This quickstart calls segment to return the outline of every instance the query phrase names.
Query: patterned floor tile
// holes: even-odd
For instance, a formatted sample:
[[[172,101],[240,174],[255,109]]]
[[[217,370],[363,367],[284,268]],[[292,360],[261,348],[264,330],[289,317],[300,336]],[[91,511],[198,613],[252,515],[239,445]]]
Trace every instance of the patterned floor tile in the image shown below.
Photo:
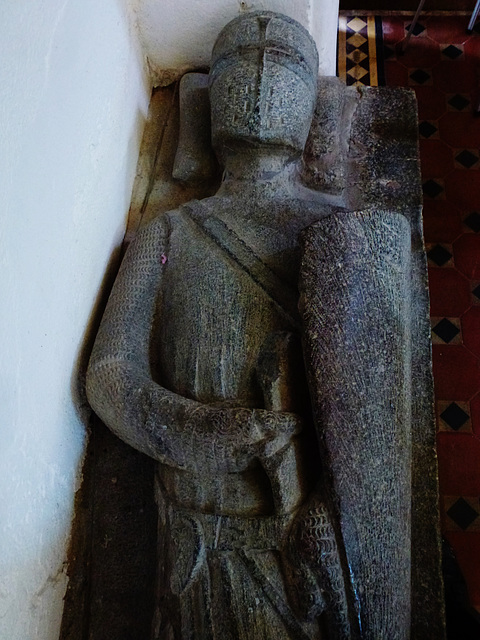
[[[440,54],[443,59],[452,60],[457,60],[463,56],[464,56],[464,51],[463,44],[459,44],[455,45],[451,44],[445,45],[440,45]]]
[[[468,402],[456,401],[446,401],[439,401],[436,403],[437,421],[438,429],[441,431],[452,432],[472,432],[472,426],[470,412],[470,406]]]
[[[432,344],[462,344],[462,335],[460,321],[458,318],[435,317],[431,317]]]
[[[411,31],[412,37],[417,37],[421,35],[426,36],[427,34],[426,28],[419,19],[414,26],[413,22],[407,21],[404,24],[405,36]]]
[[[450,531],[467,531],[480,531],[480,499],[476,497],[450,496],[445,496],[444,501],[444,508],[446,529]]]
[[[471,284],[472,300],[472,304],[480,304],[480,281],[472,281]]]
[[[480,155],[477,149],[455,149],[454,152],[454,162],[456,167],[462,169],[478,169],[480,162]]]
[[[428,139],[438,139],[439,135],[438,120],[422,120],[419,124],[419,134],[421,138]]]
[[[453,251],[451,246],[444,244],[436,243],[432,245],[427,243],[426,246],[427,257],[428,261],[431,266],[444,267],[449,267],[453,266]]]
[[[360,86],[376,86],[383,83],[383,62],[381,66],[382,70],[381,78],[378,77],[377,68],[377,42],[376,30],[381,34],[381,20],[372,16],[339,16],[338,76],[343,79],[347,85]]]
[[[425,198],[438,199],[445,199],[445,187],[444,182],[442,178],[431,178],[422,183],[423,194]]]
[[[420,147],[424,196],[424,230],[428,254],[436,409],[440,482],[443,505],[442,511],[443,531],[453,546],[467,582],[472,603],[480,608],[480,272],[480,118],[473,117],[473,111],[480,102],[480,20],[471,36],[466,33],[469,16],[435,16],[422,14],[416,34],[412,37],[405,53],[401,51],[411,17],[395,16],[383,18],[382,28],[385,47],[384,66],[386,85],[413,87],[418,100]]]
[[[480,232],[480,214],[478,211],[474,211],[468,213],[463,220],[464,227],[467,232],[471,232],[478,233]]]
[[[415,68],[410,70],[408,74],[409,84],[413,86],[422,85],[422,86],[433,85],[433,81],[432,70],[427,68]]]
[[[471,102],[470,95],[458,93],[450,94],[446,93],[447,103],[447,109],[455,111],[463,111],[470,110],[471,106]]]

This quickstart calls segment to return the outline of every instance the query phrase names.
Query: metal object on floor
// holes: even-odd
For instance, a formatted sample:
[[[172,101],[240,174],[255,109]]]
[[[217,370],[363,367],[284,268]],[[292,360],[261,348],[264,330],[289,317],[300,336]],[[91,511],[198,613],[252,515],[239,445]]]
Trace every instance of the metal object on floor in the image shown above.
[[[470,33],[472,32],[480,12],[480,0],[477,0],[476,4],[469,23],[467,28],[467,32]],[[477,117],[480,116],[480,99],[477,99],[473,114]]]
[[[426,0],[420,0],[418,7],[412,22],[409,28],[405,39],[401,47],[401,52],[404,53],[408,46],[409,42],[417,23]],[[480,4],[480,0],[478,0],[477,4]]]
[[[401,47],[401,52],[404,53],[408,46],[409,42],[417,23],[424,6],[426,0],[420,0],[418,7],[413,20],[409,28],[405,39]],[[471,33],[474,27],[479,15],[480,11],[480,0],[477,1],[467,28],[467,32]]]
[[[478,16],[480,12],[480,0],[477,0],[476,4],[469,23],[467,28],[467,32],[471,33],[477,20]]]

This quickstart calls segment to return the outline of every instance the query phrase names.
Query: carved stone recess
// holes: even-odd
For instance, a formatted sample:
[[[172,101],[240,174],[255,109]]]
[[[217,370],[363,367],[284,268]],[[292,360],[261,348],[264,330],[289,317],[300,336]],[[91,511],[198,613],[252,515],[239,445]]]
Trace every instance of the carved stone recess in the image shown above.
[[[316,52],[310,36],[293,20],[270,12],[253,12],[227,25],[215,45],[210,80],[213,144],[224,174],[219,191],[206,199],[219,174],[208,140],[208,90],[205,75],[189,73],[180,85],[181,131],[175,161],[158,162],[163,147],[158,143],[149,176],[135,195],[138,233],[123,261],[92,353],[87,384],[89,401],[102,420],[127,443],[157,460],[156,493],[159,516],[159,550],[154,638],[199,639],[443,638],[443,626],[426,279],[421,229],[421,204],[414,97],[407,90],[347,89],[335,78],[316,79]],[[164,193],[173,209],[154,202],[154,193]],[[165,123],[160,135],[176,137]]]

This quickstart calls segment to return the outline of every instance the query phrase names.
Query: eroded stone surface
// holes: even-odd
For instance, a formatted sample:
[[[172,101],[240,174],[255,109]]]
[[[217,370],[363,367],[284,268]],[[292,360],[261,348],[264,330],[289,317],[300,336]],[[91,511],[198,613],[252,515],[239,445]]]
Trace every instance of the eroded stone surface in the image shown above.
[[[435,485],[425,270],[420,229],[418,164],[416,155],[414,106],[408,91],[386,96],[379,90],[351,93],[333,80],[322,80],[317,95],[314,45],[305,30],[288,18],[259,11],[236,20],[224,29],[214,50],[210,82],[214,145],[224,168],[224,180],[216,195],[158,216],[142,228],[126,254],[97,337],[87,380],[89,402],[107,425],[126,442],[158,461],[156,494],[159,514],[158,588],[154,638],[236,639],[409,638],[442,637],[442,623]],[[298,163],[314,116],[303,167]],[[301,313],[297,309],[300,273],[302,296]],[[182,174],[191,180],[200,165]]]

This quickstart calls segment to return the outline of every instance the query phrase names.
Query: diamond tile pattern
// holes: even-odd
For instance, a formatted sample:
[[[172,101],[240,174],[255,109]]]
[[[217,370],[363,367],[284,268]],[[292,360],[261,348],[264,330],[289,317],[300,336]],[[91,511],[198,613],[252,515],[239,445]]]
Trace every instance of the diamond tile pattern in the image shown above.
[[[453,402],[440,414],[441,419],[452,429],[457,432],[469,419],[469,416],[457,403]]]
[[[431,79],[431,74],[427,70],[419,68],[415,70],[410,73],[409,78],[416,84],[420,84],[420,85],[424,84]]]
[[[424,195],[433,199],[439,197],[443,193],[444,189],[443,184],[442,186],[441,181],[431,179],[422,184],[423,188]]]
[[[470,99],[464,95],[459,94],[455,94],[448,100],[448,104],[454,109],[458,111],[462,111],[470,105]]]
[[[432,330],[436,336],[443,342],[447,344],[453,341],[460,333],[460,329],[451,321],[446,318],[444,318],[438,322],[433,325]]]
[[[437,244],[426,253],[428,257],[435,265],[440,266],[444,266],[452,257],[452,253],[442,245]]]
[[[412,32],[412,35],[417,36],[421,34],[425,31],[425,27],[419,22],[417,22]],[[411,23],[410,23],[406,25],[405,30],[407,31],[410,29]]]
[[[470,229],[476,233],[480,233],[480,213],[475,211],[467,215],[464,220],[464,224]]]
[[[419,125],[419,132],[421,136],[428,139],[435,135],[438,131],[438,127],[433,124],[432,122],[428,121],[422,121]]]
[[[474,165],[478,163],[479,157],[478,153],[470,150],[463,150],[455,156],[455,161],[465,168],[469,169],[473,167]]]
[[[450,508],[447,512],[448,516],[462,529],[465,530],[476,520],[479,515],[478,511],[473,508],[464,498],[460,497]]]
[[[376,20],[374,16],[362,17],[339,17],[339,51],[343,42],[345,57],[339,55],[339,76],[349,85],[362,86],[377,85],[377,59],[370,59],[371,51],[369,38],[373,40],[373,48],[375,48],[375,40]]]
[[[462,48],[458,46],[451,45],[447,46],[441,50],[442,55],[446,57],[451,60],[454,60],[460,57],[463,53],[463,48]]]
[[[443,532],[453,546],[466,580],[472,604],[480,609],[480,261],[480,118],[474,118],[472,110],[480,98],[478,80],[480,19],[470,36],[466,30],[470,15],[423,16],[404,56],[398,53],[412,19],[396,16],[382,17],[385,85],[412,87],[417,96],[420,122],[419,128],[424,197],[424,217],[428,256],[436,404],[440,485],[443,508]]]

